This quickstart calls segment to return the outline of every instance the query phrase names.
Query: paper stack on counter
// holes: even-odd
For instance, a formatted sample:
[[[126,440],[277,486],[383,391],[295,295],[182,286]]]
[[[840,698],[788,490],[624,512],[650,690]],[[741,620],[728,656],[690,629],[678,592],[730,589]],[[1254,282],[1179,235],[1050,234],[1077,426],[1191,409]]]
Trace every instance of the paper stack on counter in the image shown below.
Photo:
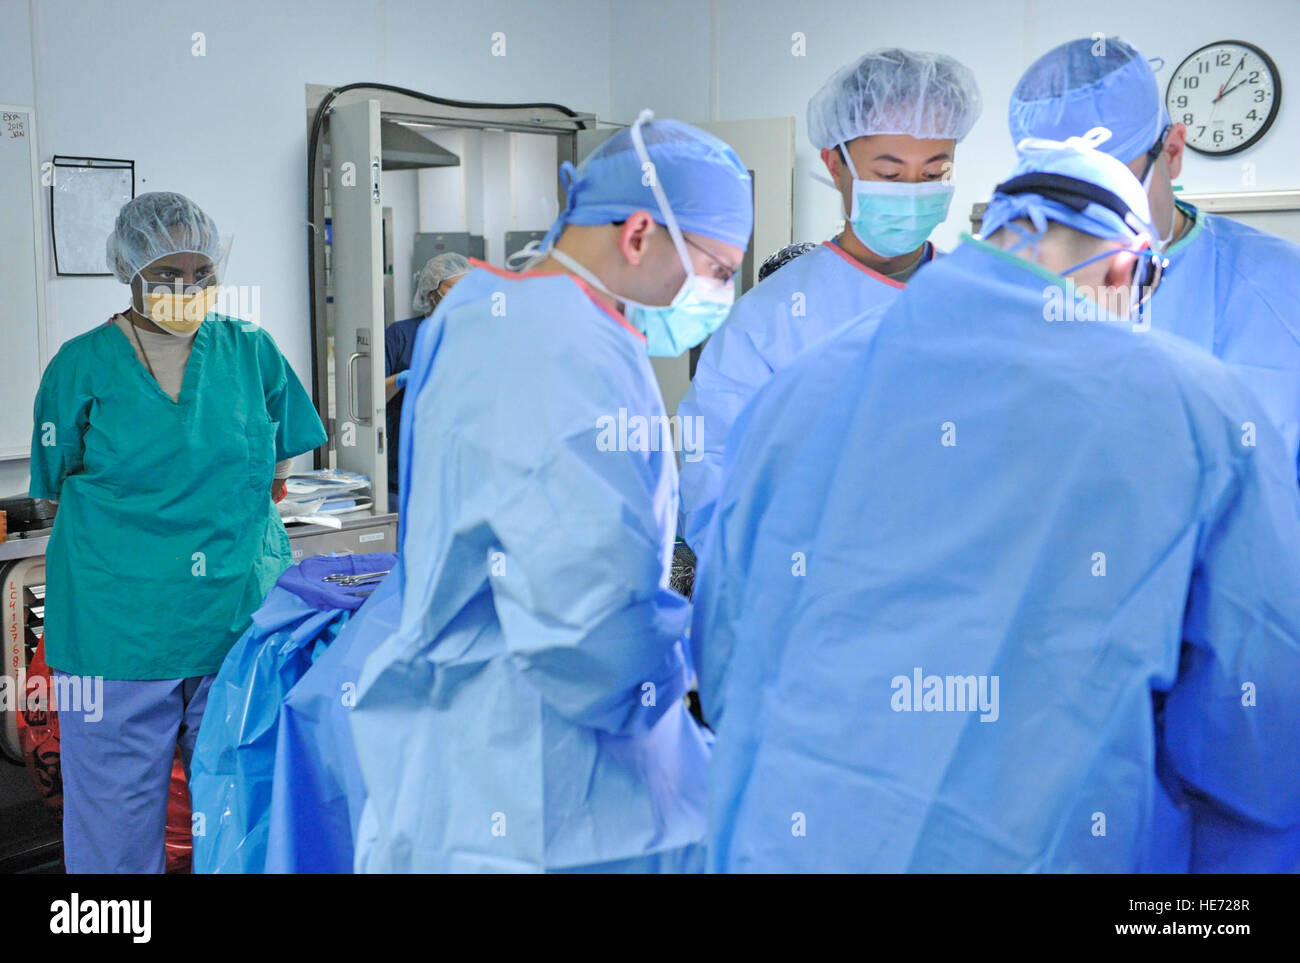
[[[283,522],[287,524],[298,522],[342,528],[341,516],[368,510],[372,504],[370,479],[360,474],[334,469],[322,469],[291,475],[286,481],[286,496],[278,505]]]

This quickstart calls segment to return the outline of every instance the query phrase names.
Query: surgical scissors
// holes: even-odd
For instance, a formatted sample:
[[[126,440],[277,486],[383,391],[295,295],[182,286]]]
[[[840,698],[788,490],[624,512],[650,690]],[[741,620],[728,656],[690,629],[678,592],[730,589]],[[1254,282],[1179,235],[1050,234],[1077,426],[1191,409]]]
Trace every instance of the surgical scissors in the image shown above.
[[[337,573],[321,577],[322,581],[333,582],[343,586],[350,586],[372,584],[380,581],[392,570],[384,570],[375,572],[352,574]]]

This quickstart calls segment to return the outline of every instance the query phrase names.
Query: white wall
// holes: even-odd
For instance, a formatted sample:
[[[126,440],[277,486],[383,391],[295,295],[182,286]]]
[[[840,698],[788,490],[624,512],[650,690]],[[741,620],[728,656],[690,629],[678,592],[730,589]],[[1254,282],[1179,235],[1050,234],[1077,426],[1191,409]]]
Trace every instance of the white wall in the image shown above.
[[[609,0],[552,0],[541,15],[536,0],[378,0],[359,3],[340,0],[37,0],[0,0],[0,101],[36,105],[41,160],[55,153],[130,158],[137,162],[137,191],[174,190],[193,197],[235,241],[226,275],[235,284],[260,285],[263,322],[305,382],[310,374],[305,211],[305,84],[374,80],[464,100],[504,102],[549,101],[602,115],[609,114]],[[46,283],[50,351],[125,306],[124,287],[111,278],[52,278]],[[26,461],[0,464],[0,494],[14,493],[25,484]],[[492,56],[493,32],[505,34],[505,56]],[[192,56],[192,34],[206,37],[206,56]]]
[[[481,158],[481,134],[477,131],[454,130],[432,131],[421,129],[421,134],[458,156],[462,162],[459,166],[427,168],[418,171],[419,220],[418,231],[424,233],[437,233],[467,231],[471,218],[468,197],[470,193],[468,180],[472,177],[476,178]]]
[[[32,105],[34,101],[33,70],[29,38],[30,22],[26,0],[0,0],[0,104]],[[28,477],[28,460],[0,460],[0,496],[24,493]],[[31,417],[30,411],[23,413],[0,413],[0,417]],[[8,361],[0,351],[0,373]],[[43,118],[38,117],[38,135]]]
[[[479,207],[481,219],[472,226],[472,232],[484,236],[486,261],[499,266],[503,264],[503,239],[505,231],[509,229],[512,216],[513,194],[511,187],[511,162],[510,133],[501,131],[484,131],[482,135],[483,151],[483,162],[481,169],[483,179]]]
[[[193,196],[236,239],[227,273],[232,283],[261,285],[262,318],[304,380],[309,374],[306,273],[304,85],[375,80],[469,101],[554,101],[626,123],[644,106],[692,122],[792,115],[798,120],[794,235],[801,239],[822,239],[835,229],[839,216],[837,195],[806,176],[821,165],[805,138],[806,100],[835,68],[874,46],[892,44],[951,53],[975,70],[984,96],[984,115],[958,153],[957,196],[950,219],[935,236],[942,246],[952,246],[972,207],[1008,172],[1013,156],[1005,121],[1007,98],[1021,71],[1056,43],[1101,31],[1126,35],[1151,56],[1163,56],[1162,86],[1180,59],[1202,44],[1229,37],[1258,43],[1278,62],[1285,86],[1280,118],[1263,142],[1242,155],[1216,160],[1190,155],[1180,182],[1190,191],[1241,189],[1243,162],[1252,162],[1259,189],[1299,187],[1300,112],[1292,105],[1300,69],[1300,2],[1257,0],[1238,10],[1217,0],[979,0],[933,0],[925,5],[868,0],[658,0],[651,4],[617,0],[384,0],[210,0],[0,0],[0,101],[36,106],[40,156],[80,154],[135,158],[139,190],[171,189]],[[50,350],[124,306],[124,289],[113,279],[52,278],[46,283]],[[487,210],[479,184],[456,219],[532,228],[531,187],[519,179],[519,147],[510,162],[517,193],[511,217]],[[25,483],[26,463],[0,462],[0,494],[13,493]],[[394,207],[398,275],[409,271],[400,236],[411,231]],[[420,174],[420,230],[445,229],[428,222],[424,173]],[[791,56],[792,33],[806,36],[806,57]],[[206,36],[206,57],[191,56],[195,31]],[[397,277],[398,305],[409,303],[409,280]],[[492,56],[493,32],[505,34],[505,56]]]
[[[418,212],[418,170],[403,170],[382,172],[382,187],[385,206],[392,209],[394,292],[394,321],[412,317],[411,301],[413,292],[413,279],[410,267],[413,249],[413,235],[417,232]]]
[[[508,229],[512,231],[546,231],[558,215],[558,205],[556,189],[556,174],[558,167],[558,141],[550,136],[515,133],[511,135],[510,178],[512,213]]]
[[[419,230],[428,233],[466,231],[484,236],[487,261],[504,267],[504,236],[507,231],[548,229],[557,214],[556,181],[558,140],[553,136],[497,131],[420,130],[422,134],[462,158],[461,166],[424,169],[419,172]]]
[[[1242,163],[1254,163],[1257,189],[1300,188],[1300,170],[1294,159],[1300,146],[1300,112],[1293,103],[1300,66],[1300,4],[1293,0],[1256,0],[1245,7],[1225,7],[1221,0],[1091,0],[1087,5],[1065,0],[939,0],[921,4],[874,0],[814,0],[796,5],[784,0],[660,0],[653,5],[614,3],[611,42],[613,120],[629,123],[643,105],[686,121],[729,120],[791,115],[796,118],[795,239],[820,241],[836,229],[841,215],[836,193],[807,176],[825,170],[806,137],[806,102],[834,70],[870,49],[890,45],[949,53],[974,70],[985,102],[982,117],[958,151],[955,170],[957,190],[949,220],[934,236],[941,247],[951,247],[968,224],[972,204],[986,199],[992,186],[1007,175],[1015,158],[1006,122],[1008,97],[1024,68],[1058,43],[1100,31],[1123,36],[1166,64],[1156,75],[1163,89],[1176,65],[1195,49],[1214,40],[1237,39],[1255,43],[1271,54],[1284,78],[1280,117],[1262,143],[1240,155],[1214,160],[1190,152],[1179,182],[1187,191],[1242,190]],[[792,56],[793,34],[806,36],[806,57]]]
[[[33,101],[33,67],[29,40],[30,22],[27,0],[0,0],[0,102],[30,105]]]

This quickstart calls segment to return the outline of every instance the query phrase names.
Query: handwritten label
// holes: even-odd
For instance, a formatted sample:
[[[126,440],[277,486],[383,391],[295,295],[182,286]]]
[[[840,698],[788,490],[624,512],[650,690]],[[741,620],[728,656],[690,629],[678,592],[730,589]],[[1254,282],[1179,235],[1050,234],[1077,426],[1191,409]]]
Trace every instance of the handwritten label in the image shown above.
[[[25,125],[25,115],[19,113],[9,112],[4,112],[0,117],[0,125],[10,138],[23,138],[26,136]]]

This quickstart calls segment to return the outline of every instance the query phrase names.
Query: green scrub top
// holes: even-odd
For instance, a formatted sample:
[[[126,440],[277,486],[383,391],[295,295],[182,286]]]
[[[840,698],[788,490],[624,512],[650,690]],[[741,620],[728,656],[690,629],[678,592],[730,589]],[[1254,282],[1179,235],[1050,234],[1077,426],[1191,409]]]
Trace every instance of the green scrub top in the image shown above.
[[[124,681],[183,678],[215,673],[270,587],[291,563],[290,544],[270,492],[276,462],[319,447],[328,438],[310,398],[269,334],[255,324],[210,314],[197,330],[178,399],[174,403],[137,359],[127,336],[111,321],[65,343],[46,369],[35,402],[30,495],[60,502],[46,558],[47,603],[45,633],[47,663],[65,672]]]

